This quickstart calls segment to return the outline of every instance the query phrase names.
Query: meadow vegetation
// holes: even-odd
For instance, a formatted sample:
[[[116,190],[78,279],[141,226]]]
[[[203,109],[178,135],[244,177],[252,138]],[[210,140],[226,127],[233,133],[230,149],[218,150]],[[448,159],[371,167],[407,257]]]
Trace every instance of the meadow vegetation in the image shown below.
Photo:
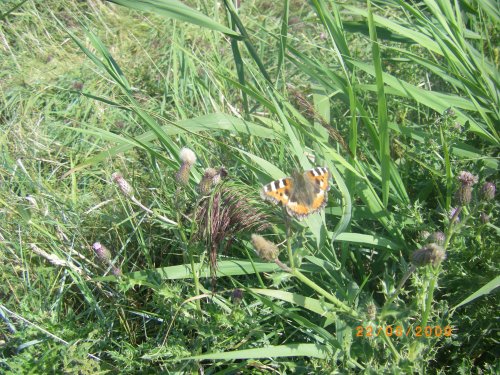
[[[498,331],[499,241],[497,187],[500,142],[499,7],[495,1],[283,1],[65,1],[13,0],[0,3],[0,372],[8,374],[33,373],[337,373],[499,373]],[[325,209],[300,221],[259,195],[264,184],[318,166],[329,168],[331,187]]]

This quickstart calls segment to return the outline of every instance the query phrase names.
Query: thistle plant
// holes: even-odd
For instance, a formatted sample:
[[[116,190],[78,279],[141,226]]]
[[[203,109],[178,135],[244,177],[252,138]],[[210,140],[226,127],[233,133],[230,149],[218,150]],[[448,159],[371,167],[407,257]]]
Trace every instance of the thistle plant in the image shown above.
[[[439,245],[435,243],[430,243],[430,244],[423,247],[424,248],[419,249],[412,253],[411,258],[412,265],[416,267],[424,267],[428,265],[435,267],[441,264],[441,263],[446,257],[444,249]]]
[[[178,224],[176,222],[166,217],[155,212],[147,207],[143,204],[135,197],[133,193],[133,189],[126,179],[125,179],[121,173],[117,172],[112,174],[112,181],[116,183],[123,195],[143,210],[149,214],[154,216],[164,222],[168,224],[174,225]]]
[[[460,185],[455,195],[457,202],[462,206],[468,205],[471,201],[472,197],[472,186],[477,183],[478,180],[477,177],[466,171],[461,171],[457,178],[460,183]]]
[[[196,156],[194,152],[190,149],[184,146],[179,153],[179,158],[181,161],[180,169],[176,172],[175,177],[176,180],[179,185],[187,185],[189,181],[189,177],[190,171],[193,166],[196,162]]]
[[[99,242],[95,242],[92,246],[92,248],[97,258],[102,265],[106,267],[110,267],[113,275],[118,276],[122,276],[122,270],[113,263],[112,258],[112,254],[110,250]]]
[[[487,223],[489,219],[488,215],[484,212],[479,213],[480,207],[490,200],[494,198],[496,188],[494,184],[488,182],[484,183],[480,191],[479,196],[482,200],[474,200],[474,191],[473,187],[478,181],[478,177],[467,171],[460,171],[457,176],[458,186],[454,196],[457,205],[451,209],[448,215],[448,224],[445,232],[438,231],[420,238],[428,241],[429,243],[423,247],[413,252],[411,256],[411,266],[405,274],[399,284],[396,290],[386,302],[385,307],[388,307],[396,297],[409,277],[417,268],[422,267],[431,266],[433,272],[428,287],[425,306],[422,318],[422,326],[426,325],[429,317],[435,289],[441,269],[441,264],[446,258],[446,252],[449,246],[452,237],[464,227],[471,218],[477,216],[483,223]],[[460,216],[464,213],[463,217]]]
[[[491,201],[495,198],[496,190],[496,185],[491,182],[485,182],[481,189],[481,196],[484,201]]]
[[[104,246],[99,242],[95,242],[92,246],[93,251],[94,250],[95,254],[101,263],[108,265],[111,261],[112,256],[111,253],[108,248]]]
[[[202,195],[208,195],[212,191],[213,187],[217,185],[223,179],[227,176],[227,171],[223,166],[217,169],[213,168],[206,168],[203,176],[197,188],[198,192]]]
[[[261,236],[254,233],[251,237],[252,244],[256,252],[259,256],[263,260],[271,262],[275,262],[280,268],[287,272],[293,271],[286,265],[280,261],[278,257],[279,253],[279,249],[278,249],[277,245]]]

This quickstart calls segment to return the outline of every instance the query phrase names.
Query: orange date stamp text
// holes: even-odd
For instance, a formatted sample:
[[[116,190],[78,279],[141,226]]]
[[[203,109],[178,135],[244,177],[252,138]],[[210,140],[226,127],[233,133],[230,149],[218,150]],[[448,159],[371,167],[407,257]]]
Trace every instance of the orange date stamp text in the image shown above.
[[[410,325],[406,327],[399,325],[376,326],[372,325],[363,326],[361,325],[356,327],[356,337],[378,337],[384,335],[387,337],[411,337],[409,336],[418,337],[451,337],[452,335],[453,328],[449,325],[443,327],[438,325],[434,326],[430,326]]]

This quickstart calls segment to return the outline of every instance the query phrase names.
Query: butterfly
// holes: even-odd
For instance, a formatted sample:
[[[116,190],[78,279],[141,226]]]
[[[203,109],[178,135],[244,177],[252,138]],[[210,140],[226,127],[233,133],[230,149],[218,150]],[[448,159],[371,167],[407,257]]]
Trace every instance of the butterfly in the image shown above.
[[[297,172],[293,172],[291,177],[288,177],[277,180],[263,186],[261,190],[261,197],[276,204],[281,203],[286,209],[289,215],[293,216],[300,220],[324,208],[327,202],[328,196],[330,173],[326,167],[318,167],[301,173]]]

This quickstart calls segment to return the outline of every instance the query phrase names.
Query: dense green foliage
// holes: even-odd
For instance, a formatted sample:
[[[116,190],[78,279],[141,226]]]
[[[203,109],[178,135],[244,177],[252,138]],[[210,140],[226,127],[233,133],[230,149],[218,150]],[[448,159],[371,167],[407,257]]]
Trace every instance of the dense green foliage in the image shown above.
[[[430,0],[418,2],[237,1],[14,1],[0,3],[0,363],[1,373],[137,373],[142,372],[275,373],[499,373],[497,336],[499,269],[498,203],[495,196],[499,159],[500,90],[499,7],[494,1],[462,1]],[[300,221],[258,196],[263,184],[315,166],[329,167],[332,186],[325,209]]]

